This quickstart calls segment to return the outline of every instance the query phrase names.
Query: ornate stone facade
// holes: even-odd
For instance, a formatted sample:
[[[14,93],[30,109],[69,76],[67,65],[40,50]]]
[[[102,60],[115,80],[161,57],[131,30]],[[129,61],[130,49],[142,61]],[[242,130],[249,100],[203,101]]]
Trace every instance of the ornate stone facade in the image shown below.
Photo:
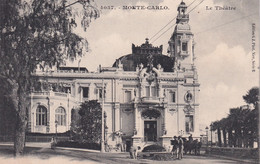
[[[168,56],[162,54],[162,46],[158,47],[154,47],[150,44],[148,38],[143,45],[139,46],[132,45],[132,54],[127,55],[117,59],[112,67],[101,67],[98,72],[89,72],[85,69],[80,69],[71,67],[67,69],[64,67],[55,71],[37,71],[36,75],[39,79],[39,85],[34,88],[30,95],[30,104],[29,131],[34,132],[49,133],[64,132],[70,129],[71,117],[71,113],[72,109],[77,108],[81,102],[96,99],[100,101],[104,98],[104,110],[107,116],[106,121],[107,130],[106,139],[108,144],[115,145],[120,141],[114,137],[118,132],[122,132],[122,140],[128,147],[132,144],[143,147],[153,144],[157,144],[168,147],[173,136],[181,136],[186,137],[191,134],[195,137],[199,137],[199,86],[196,67],[194,62],[195,58],[194,51],[194,40],[188,22],[190,17],[186,13],[187,7],[183,1],[178,8],[177,24],[173,34],[169,41]],[[103,88],[105,95],[102,95]]]

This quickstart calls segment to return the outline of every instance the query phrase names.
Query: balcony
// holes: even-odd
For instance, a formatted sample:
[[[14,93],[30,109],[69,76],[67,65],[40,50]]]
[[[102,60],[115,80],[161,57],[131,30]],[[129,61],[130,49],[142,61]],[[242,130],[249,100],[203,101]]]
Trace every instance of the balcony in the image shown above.
[[[153,104],[160,103],[163,101],[163,98],[157,97],[142,97],[141,99],[142,103],[149,103]]]
[[[45,91],[44,91],[39,91],[41,92],[33,92],[30,94],[31,98],[36,99],[41,99],[45,100],[46,98],[57,99],[64,100],[68,98],[73,99],[75,99],[75,97],[74,97],[70,94],[62,92]]]

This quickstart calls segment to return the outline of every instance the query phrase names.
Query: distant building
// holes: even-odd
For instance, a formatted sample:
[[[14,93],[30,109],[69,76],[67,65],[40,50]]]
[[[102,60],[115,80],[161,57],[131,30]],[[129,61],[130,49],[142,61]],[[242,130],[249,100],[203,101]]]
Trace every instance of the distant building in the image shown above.
[[[54,71],[37,71],[36,75],[39,79],[38,85],[34,87],[30,95],[29,125],[29,131],[33,132],[48,133],[55,133],[57,124],[57,132],[64,132],[70,130],[71,118],[71,111],[79,106],[81,102],[96,99],[101,102],[104,98],[104,110],[107,116],[107,126],[106,139],[109,145],[117,144],[121,139],[128,146],[132,144],[144,147],[153,144],[158,144],[166,147],[170,145],[170,140],[174,136],[180,136],[187,137],[191,134],[195,137],[200,137],[199,124],[199,87],[197,71],[194,62],[195,58],[194,49],[194,40],[189,23],[189,16],[186,12],[187,7],[183,1],[178,8],[178,14],[175,29],[169,41],[168,56],[162,54],[163,46],[155,47],[146,39],[145,43],[140,46],[132,45],[132,53],[121,57],[117,59],[112,67],[100,67],[98,72],[88,72],[87,68],[67,67],[61,67]],[[116,136],[120,132],[124,133],[119,141]],[[101,93],[104,88],[104,95]]]

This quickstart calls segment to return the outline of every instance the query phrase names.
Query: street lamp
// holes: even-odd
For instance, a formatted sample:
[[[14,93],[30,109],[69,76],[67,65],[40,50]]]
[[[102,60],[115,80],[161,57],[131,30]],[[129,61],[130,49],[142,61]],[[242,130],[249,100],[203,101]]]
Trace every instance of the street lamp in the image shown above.
[[[212,146],[212,134],[213,128],[213,124],[211,122],[210,126],[211,136],[211,148]]]
[[[206,132],[206,154],[208,151],[208,128],[209,130],[208,126],[205,128]]]

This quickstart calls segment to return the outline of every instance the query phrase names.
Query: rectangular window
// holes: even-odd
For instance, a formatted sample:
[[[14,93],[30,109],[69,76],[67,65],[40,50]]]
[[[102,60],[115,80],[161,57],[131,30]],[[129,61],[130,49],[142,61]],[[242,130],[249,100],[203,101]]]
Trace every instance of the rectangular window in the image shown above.
[[[125,102],[131,102],[131,91],[125,91]]]
[[[83,98],[88,98],[89,96],[89,87],[82,87],[83,93]]]
[[[98,99],[102,99],[103,97],[102,93],[103,94],[102,92],[102,88],[98,88],[97,91]],[[106,90],[104,90],[104,99],[106,96]]]
[[[67,93],[70,92],[71,94],[71,87],[63,87],[63,92]]]
[[[173,90],[171,93],[170,91],[170,97],[169,95],[170,99],[170,102],[175,103],[176,103],[176,94]]]
[[[193,116],[194,115],[186,115],[185,118],[185,126],[186,132],[193,132],[194,131]]]
[[[151,89],[152,95],[152,97],[157,97],[157,91],[155,86],[154,85]]]
[[[150,97],[150,87],[148,86],[145,87],[146,97]]]
[[[183,42],[182,45],[182,51],[187,51],[187,42]]]

